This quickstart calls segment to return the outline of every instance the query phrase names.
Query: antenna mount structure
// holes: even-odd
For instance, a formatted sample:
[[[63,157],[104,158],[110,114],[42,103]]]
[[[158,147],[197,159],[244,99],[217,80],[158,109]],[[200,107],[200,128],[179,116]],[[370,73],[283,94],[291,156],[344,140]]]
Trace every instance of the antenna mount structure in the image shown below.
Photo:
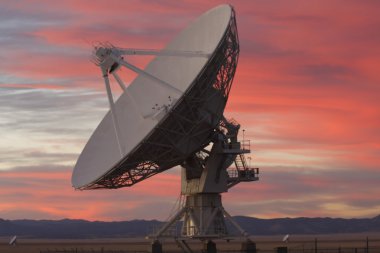
[[[232,218],[230,214],[223,208],[221,194],[241,182],[249,182],[258,180],[259,168],[250,168],[244,155],[250,152],[250,141],[245,139],[243,129],[243,140],[239,143],[238,136],[240,126],[235,120],[222,118],[211,139],[212,149],[208,150],[204,148],[189,156],[180,164],[182,168],[181,179],[181,193],[187,199],[182,207],[157,233],[151,236],[156,240],[167,235],[169,231],[173,231],[172,227],[179,221],[183,219],[183,224],[179,237],[200,239],[205,240],[229,236],[225,220],[229,221],[239,232],[243,237],[249,236]],[[175,87],[147,73],[124,60],[125,55],[154,55],[182,57],[209,57],[207,53],[199,52],[161,51],[149,49],[122,49],[109,44],[101,44],[94,48],[93,56],[95,64],[99,66],[102,72],[109,100],[112,118],[121,155],[123,148],[118,137],[122,134],[118,127],[119,123],[116,112],[109,83],[108,75],[112,73],[124,93],[128,92],[122,80],[116,73],[121,66],[125,67],[139,74],[146,76],[155,83],[177,91]],[[233,163],[236,168],[229,168]],[[132,101],[134,98],[129,96]],[[168,111],[169,106],[165,107]]]
[[[214,136],[211,150],[203,149],[186,159],[182,165],[181,182],[181,194],[185,196],[185,203],[171,219],[155,234],[152,237],[156,239],[167,236],[169,231],[174,231],[170,228],[175,225],[177,221],[184,220],[180,234],[175,236],[182,238],[189,238],[205,240],[209,240],[217,238],[225,238],[231,235],[227,228],[225,219],[229,221],[243,237],[248,237],[248,234],[234,221],[229,213],[223,208],[221,194],[237,184],[241,182],[250,182],[258,180],[259,168],[250,168],[246,161],[245,154],[250,153],[250,144],[248,139],[243,142],[239,142],[237,137],[240,126],[233,120],[227,120],[223,117],[219,127]],[[232,163],[236,166],[231,167]]]
[[[87,190],[104,188],[111,189],[131,186],[157,174],[177,166],[181,166],[181,192],[185,200],[178,212],[159,230],[151,237],[155,239],[151,249],[156,253],[161,253],[159,239],[167,236],[177,221],[184,220],[180,233],[173,236],[185,252],[192,252],[184,240],[189,238],[207,241],[207,252],[213,252],[215,245],[211,240],[218,238],[227,238],[233,235],[228,230],[227,222],[231,223],[242,236],[247,238],[247,234],[231,217],[223,207],[221,194],[241,182],[258,181],[259,168],[252,168],[244,155],[250,152],[250,144],[243,131],[243,141],[238,141],[239,124],[233,120],[227,120],[223,115],[235,73],[239,56],[239,43],[234,9],[229,5],[221,5],[205,13],[194,22],[162,50],[125,48],[117,47],[109,43],[100,43],[94,47],[93,62],[100,68],[106,88],[110,109],[98,126],[84,148],[75,166],[72,177],[72,184],[76,189]],[[143,69],[132,64],[128,58],[134,55],[152,55],[156,57]],[[139,74],[127,87],[118,73],[122,67]],[[110,75],[115,80],[123,91],[119,98],[115,102],[111,90]]]

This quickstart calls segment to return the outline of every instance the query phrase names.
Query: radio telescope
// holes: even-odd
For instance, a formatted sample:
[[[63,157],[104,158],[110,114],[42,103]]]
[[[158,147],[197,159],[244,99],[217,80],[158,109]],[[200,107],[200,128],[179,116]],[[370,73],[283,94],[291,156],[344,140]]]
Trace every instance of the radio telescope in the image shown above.
[[[225,210],[222,205],[221,194],[241,182],[249,182],[258,180],[259,169],[249,167],[244,155],[250,152],[249,140],[238,141],[238,134],[240,126],[236,121],[226,119],[223,114],[232,84],[239,56],[239,44],[234,9],[229,5],[222,5],[208,11],[193,22],[162,50],[123,48],[107,43],[96,45],[94,52],[94,61],[100,68],[107,92],[110,109],[92,135],[80,155],[73,171],[72,184],[77,189],[84,190],[104,188],[111,189],[131,186],[152,176],[177,166],[182,166],[181,185],[181,192],[185,199],[184,204],[172,218],[153,237],[162,238],[177,221],[183,220],[180,237],[207,240],[215,238],[225,238],[230,235],[227,229],[226,220],[230,221],[243,236],[247,235]],[[156,56],[143,70],[127,60],[132,55],[152,55]],[[139,74],[127,88],[118,73],[119,69],[123,67]],[[110,75],[117,82],[124,92],[115,103],[110,86]]]
[[[9,245],[15,246],[17,243],[17,236],[15,236],[17,235],[13,236],[9,242]]]

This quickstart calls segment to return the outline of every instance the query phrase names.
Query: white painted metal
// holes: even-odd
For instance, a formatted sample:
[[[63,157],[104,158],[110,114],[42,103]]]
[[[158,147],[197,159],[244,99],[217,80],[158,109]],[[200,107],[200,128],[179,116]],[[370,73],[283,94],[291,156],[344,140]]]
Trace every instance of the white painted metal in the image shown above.
[[[112,76],[113,75],[115,79],[118,83],[120,87],[124,92],[128,92],[126,85],[124,83],[116,72],[112,72]]]
[[[131,101],[134,108],[137,113],[142,117],[143,117],[140,112],[137,103],[133,97],[130,93],[126,86],[119,76],[116,72],[112,72],[112,74],[115,79],[127,97],[127,99]]]
[[[137,67],[132,64],[125,61],[116,57],[112,57],[116,62],[135,72],[140,75],[143,75],[153,81],[152,84],[157,84],[161,86],[162,88],[171,89],[175,92],[178,93],[176,94],[180,96],[184,93],[182,91],[169,83],[168,83],[141,69]]]
[[[116,48],[124,55],[147,55],[168,56],[173,56],[194,57],[206,57],[206,58],[210,57],[210,53],[208,53],[200,51],[192,51],[166,50],[146,49],[136,49],[130,48],[126,49],[120,48]]]
[[[107,70],[103,69],[102,68],[102,72],[104,80],[110,107],[113,124],[115,132],[116,139],[120,154],[120,160],[123,156],[125,151],[124,146],[120,141],[122,134],[120,130],[120,127],[118,117],[116,111],[112,93],[109,81]]]
[[[149,75],[140,75],[127,87],[128,95],[125,91],[115,103],[113,111],[118,121],[113,120],[111,111],[108,112],[90,138],[79,157],[74,169],[72,177],[72,183],[75,188],[80,188],[89,184],[102,177],[120,161],[120,149],[125,158],[145,138],[164,117],[165,109],[156,117],[141,117],[141,115],[153,115],[158,114],[151,108],[155,105],[162,106],[168,104],[168,96],[173,101],[177,101],[189,87],[208,61],[208,57],[172,57],[167,55],[164,57],[159,55],[143,70]],[[200,52],[211,55],[215,50],[225,31],[228,26],[232,11],[230,5],[221,5],[205,13],[179,34],[164,50],[171,52]],[[176,88],[168,87],[164,85],[154,85],[151,76]],[[105,63],[110,67],[115,58],[120,59],[116,54],[113,59]],[[117,128],[123,129],[123,133],[119,136]],[[134,101],[129,98],[134,97]]]
[[[16,235],[12,237],[9,243],[9,245],[15,245],[16,244],[17,236]]]

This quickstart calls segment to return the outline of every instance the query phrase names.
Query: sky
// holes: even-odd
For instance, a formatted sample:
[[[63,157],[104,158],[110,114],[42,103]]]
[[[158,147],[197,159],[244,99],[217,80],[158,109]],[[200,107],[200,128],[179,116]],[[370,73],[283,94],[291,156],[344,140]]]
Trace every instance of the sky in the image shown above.
[[[237,120],[245,131],[245,139],[251,139],[251,166],[260,167],[260,181],[251,183],[240,183],[223,196],[224,206],[233,215],[244,215],[262,218],[295,217],[338,217],[349,218],[372,217],[380,214],[380,32],[380,2],[372,0],[289,0],[283,1],[254,0],[250,1],[230,1],[236,11],[240,45],[240,57],[225,116]],[[99,69],[90,61],[93,43],[108,41],[121,47],[144,48],[162,48],[190,22],[207,10],[224,2],[220,1],[136,1],[69,1],[1,1],[0,9],[0,219],[76,219],[99,220],[167,219],[170,212],[180,193],[180,170],[175,168],[155,176],[130,188],[111,190],[77,191],[71,186],[71,173],[77,159],[87,140],[108,109],[108,102]],[[136,77],[132,72],[124,71],[122,75],[128,84]],[[144,66],[150,59],[133,59],[136,65]],[[114,86],[116,96],[121,92]]]

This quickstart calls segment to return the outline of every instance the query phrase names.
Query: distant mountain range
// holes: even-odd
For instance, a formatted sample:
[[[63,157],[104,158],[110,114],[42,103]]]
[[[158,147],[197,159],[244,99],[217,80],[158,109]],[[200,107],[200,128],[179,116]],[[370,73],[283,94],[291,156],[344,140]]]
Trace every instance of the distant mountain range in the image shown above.
[[[145,220],[138,220],[114,222],[102,222],[98,221],[92,222],[84,220],[73,220],[67,219],[54,221],[50,220],[6,220],[0,219],[0,237],[9,237],[15,235],[30,238],[109,238],[132,237],[142,237],[152,232],[154,228],[159,227],[164,223],[156,220],[147,221]],[[312,234],[347,233],[380,232],[380,215],[373,218],[353,219],[331,218],[289,218],[263,219],[241,216],[235,216],[234,220],[240,224],[249,234],[256,235],[297,234]]]

